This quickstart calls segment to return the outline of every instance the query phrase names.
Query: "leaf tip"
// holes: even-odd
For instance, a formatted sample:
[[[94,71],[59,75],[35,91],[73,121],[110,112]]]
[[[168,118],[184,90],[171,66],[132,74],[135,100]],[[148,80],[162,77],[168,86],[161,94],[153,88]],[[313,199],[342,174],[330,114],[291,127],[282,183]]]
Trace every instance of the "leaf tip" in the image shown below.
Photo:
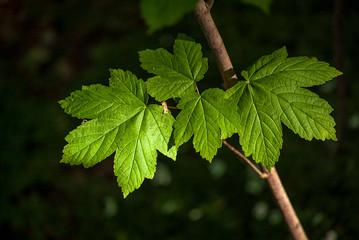
[[[212,163],[213,158],[209,158],[203,157],[210,163]]]
[[[82,90],[89,90],[90,87],[85,85],[83,85],[82,88]]]
[[[180,32],[177,36],[176,40],[181,40],[195,42],[195,40],[189,36],[185,34],[181,33]]]
[[[335,68],[337,76],[343,75],[343,72],[340,71],[336,69]]]
[[[61,108],[66,109],[67,105],[68,107],[68,101],[67,103],[66,99],[65,99],[58,101],[58,102],[61,107]]]
[[[327,139],[329,140],[338,141],[335,131],[334,129],[334,132],[330,132],[326,130],[323,132],[322,130],[322,134],[324,137],[323,141]]]
[[[129,192],[124,190],[122,190],[124,199],[129,195]]]
[[[109,72],[111,77],[113,73],[114,75],[116,71],[116,69],[110,68],[109,68]]]
[[[288,55],[287,49],[286,46],[284,46],[280,48],[272,53],[274,56],[283,56],[287,57]]]
[[[214,151],[216,152],[210,153],[200,150],[197,151],[197,148],[196,151],[197,152],[199,152],[202,158],[206,160],[210,163],[212,163],[212,161],[214,157],[217,153],[217,149]]]
[[[67,164],[68,164],[72,165],[68,158],[67,154],[66,156],[65,148],[63,151],[63,155],[60,161],[60,163]]]

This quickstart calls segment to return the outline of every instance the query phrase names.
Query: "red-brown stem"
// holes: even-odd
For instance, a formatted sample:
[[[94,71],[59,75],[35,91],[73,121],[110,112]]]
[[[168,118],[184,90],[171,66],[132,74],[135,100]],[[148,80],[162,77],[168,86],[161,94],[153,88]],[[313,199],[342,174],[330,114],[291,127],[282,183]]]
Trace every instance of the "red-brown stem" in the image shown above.
[[[270,175],[266,179],[266,180],[270,188],[276,202],[284,218],[290,232],[294,240],[307,240],[308,238],[295,211],[285,190],[282,183],[277,171],[275,167],[272,167],[270,173],[266,168],[262,166],[262,171]]]
[[[224,90],[230,87],[235,83],[237,78],[234,72],[232,64],[222,39],[211,16],[210,7],[202,0],[200,0],[197,4],[195,11],[195,15],[207,39],[209,45],[215,57],[222,76]],[[274,166],[269,174],[268,169],[262,168],[262,172],[269,175],[266,179],[268,184],[272,191],[274,197],[284,217],[286,223],[294,240],[306,240],[308,239],[300,222],[296,214],[284,188],[277,172]]]
[[[243,159],[261,178],[266,179],[268,176],[268,174],[261,172],[251,161],[235,148],[226,141],[224,140],[222,140],[222,143],[225,145],[232,151],[237,155]]]
[[[226,49],[222,39],[215,25],[212,17],[210,13],[210,7],[202,0],[198,2],[195,11],[195,15],[207,39],[209,46],[212,51],[214,55],[220,71],[223,81],[223,85],[224,89],[230,88],[232,86],[237,82],[237,77],[233,69],[233,66]]]

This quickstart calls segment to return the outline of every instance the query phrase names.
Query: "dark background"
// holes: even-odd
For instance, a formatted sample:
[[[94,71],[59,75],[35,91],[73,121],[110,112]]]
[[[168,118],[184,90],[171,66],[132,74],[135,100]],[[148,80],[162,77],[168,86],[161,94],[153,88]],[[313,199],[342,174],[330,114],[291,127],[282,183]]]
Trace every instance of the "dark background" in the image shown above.
[[[290,239],[286,227],[267,187],[242,160],[223,147],[211,164],[199,157],[190,143],[181,147],[176,163],[161,155],[158,159],[158,170],[154,180],[145,180],[141,188],[124,199],[113,174],[113,156],[88,170],[78,166],[72,167],[59,163],[66,134],[82,122],[64,113],[57,102],[82,86],[97,83],[108,84],[109,68],[120,68],[131,71],[145,80],[149,75],[140,66],[137,51],[163,47],[170,50],[177,33],[185,33],[202,44],[204,55],[209,58],[210,69],[199,85],[200,90],[221,86],[220,74],[199,26],[192,14],[188,14],[177,24],[149,35],[139,12],[138,1],[99,0],[95,1],[76,0],[70,1],[42,0],[38,1],[0,0],[0,148],[0,233],[8,239],[174,239]],[[338,22],[338,15],[333,16],[334,1],[274,0],[270,14],[265,14],[258,9],[233,0],[215,1],[212,13],[238,74],[259,57],[286,45],[291,56],[315,56],[324,61],[343,65],[345,85],[335,80],[319,87],[311,88],[334,107],[333,115],[338,122],[339,142],[304,141],[283,126],[284,144],[277,168],[294,206],[310,239],[359,239],[359,188],[358,184],[359,132],[359,77],[358,64],[359,20],[358,9],[348,1],[343,9],[342,36],[342,48],[333,35],[333,23]],[[239,149],[237,138],[228,140]],[[339,97],[337,92],[339,88],[347,90]],[[334,56],[335,47],[340,55]]]

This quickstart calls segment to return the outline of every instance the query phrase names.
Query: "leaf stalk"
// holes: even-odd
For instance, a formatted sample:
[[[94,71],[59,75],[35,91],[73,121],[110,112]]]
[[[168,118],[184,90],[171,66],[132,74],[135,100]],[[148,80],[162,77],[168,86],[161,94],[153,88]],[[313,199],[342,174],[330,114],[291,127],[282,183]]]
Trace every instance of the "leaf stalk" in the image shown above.
[[[270,174],[264,173],[259,170],[252,162],[239,151],[231,145],[225,140],[222,140],[222,143],[225,145],[232,151],[237,155],[243,159],[259,176],[259,177],[263,179],[267,179],[268,178]]]

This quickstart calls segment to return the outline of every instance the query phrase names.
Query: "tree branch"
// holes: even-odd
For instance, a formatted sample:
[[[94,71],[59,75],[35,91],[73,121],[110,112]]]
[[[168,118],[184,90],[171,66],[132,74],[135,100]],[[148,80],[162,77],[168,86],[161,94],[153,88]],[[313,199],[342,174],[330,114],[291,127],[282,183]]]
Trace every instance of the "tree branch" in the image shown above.
[[[277,171],[275,167],[272,168],[270,173],[266,168],[262,166],[262,171],[265,173],[270,174],[266,180],[269,186],[277,204],[284,218],[288,228],[294,240],[307,240],[308,238],[302,226],[298,217],[297,216],[295,211],[283,186]]]
[[[209,46],[213,53],[217,62],[223,81],[224,81],[223,86],[224,89],[230,88],[232,86],[237,82],[237,77],[233,69],[233,66],[228,54],[221,37],[210,13],[210,7],[202,0],[198,2],[195,11],[195,15],[207,39]]]
[[[217,29],[210,13],[210,9],[203,0],[200,0],[197,4],[195,11],[195,15],[200,25],[217,62],[219,68],[222,76],[224,90],[234,85],[237,81],[237,77],[233,69],[233,66],[230,59],[221,37]],[[296,240],[306,240],[308,239],[288,197],[275,168],[273,167],[270,173],[266,168],[262,168],[262,172],[268,175],[266,179],[268,184],[272,191],[274,197],[283,215],[292,237]]]
[[[232,151],[237,155],[243,159],[262,179],[264,179],[268,178],[268,174],[262,172],[247,158],[240,152],[226,141],[224,140],[222,140],[222,143],[225,145]]]

